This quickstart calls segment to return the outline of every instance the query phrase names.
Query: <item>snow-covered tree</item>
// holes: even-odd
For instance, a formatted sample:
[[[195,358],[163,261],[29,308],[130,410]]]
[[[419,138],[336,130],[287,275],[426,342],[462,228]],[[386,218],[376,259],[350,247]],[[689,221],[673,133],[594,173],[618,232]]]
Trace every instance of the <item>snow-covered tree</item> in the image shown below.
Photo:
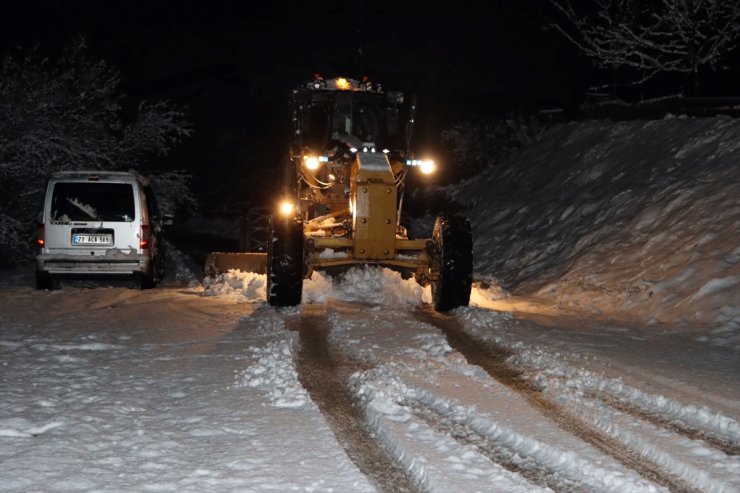
[[[152,174],[148,176],[151,185],[156,194],[160,211],[164,214],[177,214],[181,213],[188,215],[194,212],[198,209],[198,204],[196,199],[191,190],[191,174],[182,170],[171,170]]]
[[[561,33],[600,68],[627,68],[636,70],[638,84],[660,73],[674,73],[689,74],[696,84],[699,71],[702,67],[718,68],[723,59],[735,49],[740,35],[740,0],[595,0],[589,12],[578,12],[569,0],[549,0],[563,16],[563,21],[554,23],[550,26]]]
[[[156,164],[149,158],[166,155],[170,149],[193,132],[184,110],[167,101],[141,101],[135,121],[123,123],[122,114],[123,95],[118,72],[104,61],[90,55],[83,40],[79,40],[54,57],[46,56],[37,49],[21,50],[0,60],[0,191],[0,235],[0,253],[6,265],[28,255],[36,216],[39,212],[45,178],[53,171],[73,169],[122,170],[133,168],[145,174],[156,172]],[[191,200],[193,194],[177,185],[185,203]],[[177,178],[183,183],[182,173],[174,173]]]

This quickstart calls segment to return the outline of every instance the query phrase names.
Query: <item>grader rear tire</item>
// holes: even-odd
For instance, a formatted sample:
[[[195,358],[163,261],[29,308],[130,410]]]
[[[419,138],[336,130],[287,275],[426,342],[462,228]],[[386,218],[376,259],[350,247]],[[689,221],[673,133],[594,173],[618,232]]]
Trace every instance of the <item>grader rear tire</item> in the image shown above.
[[[272,216],[270,220],[270,237],[268,242],[267,265],[267,300],[270,305],[278,307],[293,306],[300,304],[302,296],[303,268],[303,246],[304,242],[303,233],[303,223],[301,217],[290,217]]]
[[[439,214],[435,221],[432,238],[435,245],[435,253],[432,258],[432,266],[433,278],[431,284],[433,301],[435,310],[442,312],[451,310],[461,306],[468,306],[472,286],[473,262],[472,237],[471,227],[468,219],[460,215]]]

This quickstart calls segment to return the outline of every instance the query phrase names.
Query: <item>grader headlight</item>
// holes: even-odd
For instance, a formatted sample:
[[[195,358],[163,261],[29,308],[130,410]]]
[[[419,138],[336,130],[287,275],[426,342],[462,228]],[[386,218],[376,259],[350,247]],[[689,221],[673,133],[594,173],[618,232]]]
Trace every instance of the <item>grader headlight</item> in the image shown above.
[[[296,215],[296,206],[294,202],[290,200],[286,199],[279,203],[278,209],[281,215],[286,217],[290,217]]]
[[[420,169],[423,174],[431,174],[435,172],[436,170],[436,165],[434,161],[432,160],[423,160]]]
[[[311,171],[315,171],[319,168],[322,163],[328,162],[328,156],[319,156],[308,154],[303,156],[303,165],[307,170]]]
[[[437,168],[436,164],[434,160],[428,159],[424,160],[420,159],[410,159],[406,161],[406,165],[409,166],[418,167],[421,173],[429,175],[435,173]]]
[[[315,156],[304,156],[304,164],[306,168],[307,169],[313,171],[319,168],[319,161],[317,157]]]

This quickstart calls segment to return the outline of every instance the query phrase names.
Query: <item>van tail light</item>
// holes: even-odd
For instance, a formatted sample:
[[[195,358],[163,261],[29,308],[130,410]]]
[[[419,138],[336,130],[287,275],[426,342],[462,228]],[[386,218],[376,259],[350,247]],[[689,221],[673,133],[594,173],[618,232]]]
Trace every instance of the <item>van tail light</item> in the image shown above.
[[[140,249],[148,249],[150,246],[150,227],[147,225],[141,225],[140,234]]]
[[[35,243],[37,247],[42,248],[44,247],[45,243],[45,227],[43,223],[39,223],[37,229],[37,231]]]

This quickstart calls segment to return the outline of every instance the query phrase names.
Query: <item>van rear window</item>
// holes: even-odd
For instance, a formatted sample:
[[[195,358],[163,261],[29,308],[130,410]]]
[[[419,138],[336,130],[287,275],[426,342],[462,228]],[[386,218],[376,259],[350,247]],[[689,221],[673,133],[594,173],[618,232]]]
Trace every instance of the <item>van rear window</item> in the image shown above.
[[[135,212],[133,187],[129,184],[112,183],[64,182],[54,184],[51,207],[51,220],[64,221],[84,221],[97,220],[119,222],[129,222],[134,220]]]

